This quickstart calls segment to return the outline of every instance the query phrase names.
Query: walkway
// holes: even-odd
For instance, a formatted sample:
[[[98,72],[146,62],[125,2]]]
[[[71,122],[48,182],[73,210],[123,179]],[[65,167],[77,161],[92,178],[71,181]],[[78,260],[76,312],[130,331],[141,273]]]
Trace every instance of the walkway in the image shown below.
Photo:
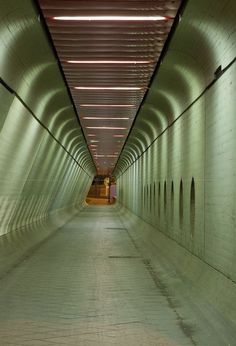
[[[208,335],[211,331],[207,321],[199,322],[197,337],[187,323],[199,320],[197,307],[193,306],[197,316],[190,316],[187,322],[181,319],[181,307],[178,308],[172,299],[166,295],[166,287],[162,286],[158,280],[149,260],[143,258],[129,234],[123,225],[113,206],[90,206],[52,236],[0,281],[0,345],[35,346],[63,345],[72,346],[109,346],[113,345],[126,346],[164,346],[215,345],[228,346],[217,334]],[[196,339],[201,340],[201,336],[205,338],[206,342],[197,343]]]

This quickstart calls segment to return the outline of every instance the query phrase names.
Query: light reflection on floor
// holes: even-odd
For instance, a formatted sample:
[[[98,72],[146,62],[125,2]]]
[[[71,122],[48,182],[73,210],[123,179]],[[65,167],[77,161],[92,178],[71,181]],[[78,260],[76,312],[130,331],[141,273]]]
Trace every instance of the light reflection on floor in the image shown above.
[[[86,203],[90,205],[110,205],[115,203],[115,199],[111,199],[109,202],[108,198],[100,198],[88,197],[90,198],[86,198]]]

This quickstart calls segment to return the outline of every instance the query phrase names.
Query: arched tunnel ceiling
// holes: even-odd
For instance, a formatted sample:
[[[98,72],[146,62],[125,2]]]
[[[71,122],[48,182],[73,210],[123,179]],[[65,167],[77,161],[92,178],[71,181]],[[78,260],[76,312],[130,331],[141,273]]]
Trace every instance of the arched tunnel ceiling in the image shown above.
[[[112,172],[141,103],[146,92],[155,68],[181,2],[181,0],[126,0],[101,1],[89,0],[37,0],[41,9],[54,44],[84,132],[91,152],[99,174],[108,174]],[[142,126],[150,127],[145,121]],[[68,125],[65,123],[65,132]]]
[[[228,49],[230,40],[234,41],[235,34],[235,22],[236,4],[235,0],[199,0],[195,1],[187,1],[178,23],[168,43],[168,47],[163,54],[150,84],[149,89],[141,106],[113,173],[117,178],[166,130],[170,127],[207,88],[218,78],[215,73],[219,68],[222,72],[235,58],[235,48],[233,44]],[[133,154],[134,147],[133,143],[137,143],[137,137],[141,143],[135,149],[136,155]],[[140,155],[140,148],[142,152]]]

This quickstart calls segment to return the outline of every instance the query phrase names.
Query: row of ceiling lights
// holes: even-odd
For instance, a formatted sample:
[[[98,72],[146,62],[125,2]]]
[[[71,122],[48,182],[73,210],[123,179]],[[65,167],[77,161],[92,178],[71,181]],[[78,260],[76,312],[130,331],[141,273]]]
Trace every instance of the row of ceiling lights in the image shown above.
[[[52,18],[55,20],[64,21],[114,21],[161,21],[165,20],[172,19],[171,17],[157,16],[60,16]],[[104,60],[98,59],[96,60],[67,60],[66,63],[71,64],[91,64],[95,65],[100,64],[110,64],[114,65],[123,64],[131,65],[142,64],[146,65],[155,64],[155,61],[151,60]],[[143,90],[147,88],[147,86],[141,86],[137,87],[129,86],[108,86],[110,87],[102,86],[75,86],[74,89],[79,90],[96,90],[101,91],[105,90],[107,91],[111,90],[128,91],[139,91]],[[115,152],[112,154],[97,154],[97,149],[98,145],[92,143],[99,143],[99,140],[90,139],[90,144],[89,145],[94,154],[94,156],[97,166],[99,166],[97,159],[100,158],[117,158],[119,153]],[[79,107],[96,107],[109,108],[107,107],[116,108],[133,108],[137,106],[133,104],[80,104]],[[82,118],[85,120],[129,120],[129,117],[100,117],[86,116]],[[92,130],[127,130],[127,127],[99,126],[86,126],[87,129]],[[122,138],[126,136],[123,134],[113,134],[113,138]],[[91,137],[96,137],[96,134],[90,133],[86,136]],[[114,163],[110,163],[111,166],[114,166]],[[122,143],[120,140],[118,142]],[[105,161],[102,163],[106,163]]]

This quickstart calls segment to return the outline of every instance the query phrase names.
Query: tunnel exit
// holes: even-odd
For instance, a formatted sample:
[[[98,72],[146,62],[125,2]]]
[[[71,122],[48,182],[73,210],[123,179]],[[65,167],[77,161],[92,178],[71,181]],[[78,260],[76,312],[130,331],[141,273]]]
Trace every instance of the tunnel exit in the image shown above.
[[[96,175],[94,179],[90,188],[88,194],[86,198],[86,202],[90,205],[90,204],[94,205],[96,204],[100,205],[113,204],[116,202],[116,182],[115,177],[110,176]]]

